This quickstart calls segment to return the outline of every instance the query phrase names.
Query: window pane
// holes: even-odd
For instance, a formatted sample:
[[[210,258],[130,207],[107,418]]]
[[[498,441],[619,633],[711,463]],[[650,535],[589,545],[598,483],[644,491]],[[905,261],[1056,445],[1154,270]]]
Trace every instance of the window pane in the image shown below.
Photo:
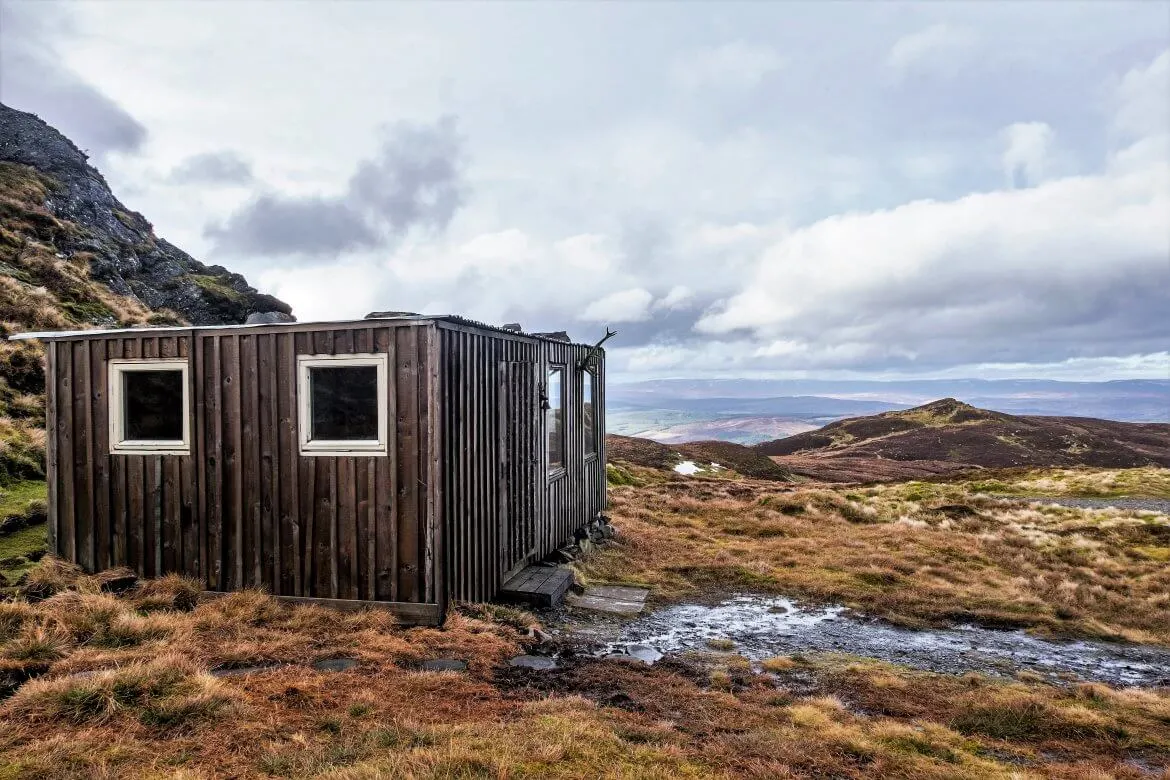
[[[548,371],[548,397],[549,405],[547,423],[548,439],[547,446],[549,458],[549,469],[562,468],[564,464],[563,376],[563,369],[557,368]]]
[[[123,432],[125,440],[144,441],[178,441],[183,439],[183,426],[185,411],[183,404],[183,372],[176,370],[122,371],[123,409]]]
[[[311,440],[378,440],[377,366],[345,366],[341,367],[310,367]]]
[[[583,422],[585,441],[585,454],[593,454],[597,453],[597,439],[593,400],[595,376],[592,372],[586,371],[583,376]]]

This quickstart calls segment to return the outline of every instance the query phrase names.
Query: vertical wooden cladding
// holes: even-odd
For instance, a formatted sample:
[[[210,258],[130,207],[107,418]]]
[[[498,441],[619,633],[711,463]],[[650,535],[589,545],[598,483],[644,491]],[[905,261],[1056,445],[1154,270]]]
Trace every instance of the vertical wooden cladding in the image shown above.
[[[191,455],[109,455],[108,360],[123,358],[181,358],[189,355],[190,338],[187,333],[161,335],[117,336],[50,342],[47,346],[50,364],[49,408],[51,543],[56,553],[92,571],[125,565],[146,578],[176,571],[194,577],[200,576],[200,557],[195,523],[194,450]]]
[[[568,540],[603,509],[605,497],[604,452],[585,458],[579,363],[588,355],[588,347],[440,321],[438,325],[442,350],[443,446],[443,503],[446,583],[451,598],[478,601],[494,598],[510,569],[525,562],[543,558]],[[566,467],[558,478],[550,478],[544,469],[545,421],[539,396],[549,365],[565,365],[566,403],[565,407]],[[604,370],[599,361],[595,403],[604,410]]]
[[[511,570],[549,554],[600,513],[605,503],[604,440],[596,455],[585,455],[581,367],[589,347],[498,331],[453,319],[376,320],[321,326],[299,325],[89,334],[50,342],[49,432],[50,538],[57,553],[92,570],[124,565],[147,577],[178,571],[219,592],[257,586],[279,596],[387,602],[412,607],[414,616],[431,620],[443,613],[447,599],[493,599]],[[384,413],[390,426],[387,455],[300,455],[297,374],[297,356],[372,353],[386,354],[390,368]],[[109,455],[108,361],[120,358],[189,358],[191,453],[180,455]],[[539,397],[551,364],[565,367],[565,470],[551,477],[544,466],[546,423]],[[604,362],[595,362],[598,435],[604,437]]]
[[[207,545],[207,588],[224,591],[257,586],[281,596],[438,604],[433,550],[437,542],[434,494],[439,490],[431,461],[437,449],[435,428],[430,419],[437,404],[435,327],[425,322],[394,324],[374,322],[327,329],[283,328],[197,332],[196,339],[203,398],[195,434],[202,447],[201,489]],[[373,352],[387,354],[391,367],[385,413],[390,424],[389,455],[302,456],[299,451],[296,372],[298,355],[341,355]]]
[[[52,381],[49,394],[51,527],[54,550],[91,571],[124,564],[146,578],[175,571],[200,580],[207,589],[222,591],[256,587],[281,596],[441,604],[443,593],[436,561],[441,538],[438,522],[439,385],[437,332],[431,322],[370,322],[320,329],[298,326],[185,330],[165,334],[90,336],[48,342]],[[390,430],[388,456],[301,456],[299,450],[296,373],[298,354],[386,353],[391,366],[385,410]],[[184,455],[109,455],[106,388],[108,361],[114,358],[190,357],[191,453]],[[415,614],[432,620],[440,610]]]
[[[538,552],[545,555],[571,539],[576,531],[596,517],[605,507],[606,485],[605,481],[604,434],[605,382],[603,358],[592,361],[591,367],[598,379],[594,390],[600,440],[597,454],[586,454],[583,409],[583,370],[580,366],[589,354],[589,347],[565,342],[541,341],[543,370],[555,365],[565,366],[565,392],[564,421],[566,450],[564,472],[547,478],[542,495],[543,503],[538,536],[543,543]],[[545,422],[542,416],[542,437],[546,435]]]

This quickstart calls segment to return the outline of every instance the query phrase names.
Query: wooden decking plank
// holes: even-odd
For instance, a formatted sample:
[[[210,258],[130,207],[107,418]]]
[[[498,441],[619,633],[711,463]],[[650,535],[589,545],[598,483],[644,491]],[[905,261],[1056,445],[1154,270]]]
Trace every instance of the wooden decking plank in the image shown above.
[[[521,602],[537,606],[552,606],[560,603],[573,581],[572,572],[566,568],[546,566],[528,566],[505,583],[500,591],[500,599]]]

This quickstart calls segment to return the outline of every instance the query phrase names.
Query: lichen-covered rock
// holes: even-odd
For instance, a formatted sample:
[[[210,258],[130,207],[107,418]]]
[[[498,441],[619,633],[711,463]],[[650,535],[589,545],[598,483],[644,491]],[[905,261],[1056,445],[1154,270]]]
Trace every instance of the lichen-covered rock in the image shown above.
[[[116,293],[135,299],[153,310],[171,310],[192,324],[242,324],[254,312],[290,312],[290,306],[251,287],[242,276],[218,266],[207,266],[157,236],[144,216],[125,207],[113,194],[101,174],[88,163],[87,155],[59,132],[34,115],[0,105],[0,161],[28,166],[51,180],[55,186],[48,192],[43,205],[48,214],[68,227],[54,232],[52,243],[60,259],[85,259],[92,277],[103,282]]]
[[[244,323],[250,325],[257,324],[277,324],[295,322],[296,318],[292,315],[284,312],[276,311],[258,312],[250,314]]]

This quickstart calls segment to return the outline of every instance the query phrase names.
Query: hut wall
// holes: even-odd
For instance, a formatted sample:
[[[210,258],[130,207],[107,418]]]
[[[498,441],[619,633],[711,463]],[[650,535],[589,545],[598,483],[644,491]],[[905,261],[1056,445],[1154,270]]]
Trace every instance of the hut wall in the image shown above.
[[[483,329],[439,320],[442,363],[443,431],[442,452],[446,586],[451,598],[475,601],[491,600],[499,590],[509,573],[525,562],[543,558],[571,538],[575,530],[587,524],[605,505],[604,445],[604,366],[597,368],[598,454],[585,458],[580,400],[581,386],[577,363],[586,356],[588,348]],[[549,365],[566,366],[566,468],[554,479],[547,474],[545,416],[540,406],[540,395]]]
[[[49,343],[56,380],[49,397],[52,542],[59,554],[91,570],[124,565],[147,577],[178,571],[217,592],[259,586],[274,594],[293,597],[374,600],[439,606],[415,617],[437,618],[445,599],[436,561],[440,551],[438,459],[439,450],[438,341],[433,323],[414,321],[316,329],[294,326],[180,332],[176,335],[93,337]],[[296,356],[376,352],[389,355],[388,390],[389,456],[300,456],[298,439]],[[108,451],[106,361],[115,357],[190,357],[192,439],[190,455],[111,455]]]

